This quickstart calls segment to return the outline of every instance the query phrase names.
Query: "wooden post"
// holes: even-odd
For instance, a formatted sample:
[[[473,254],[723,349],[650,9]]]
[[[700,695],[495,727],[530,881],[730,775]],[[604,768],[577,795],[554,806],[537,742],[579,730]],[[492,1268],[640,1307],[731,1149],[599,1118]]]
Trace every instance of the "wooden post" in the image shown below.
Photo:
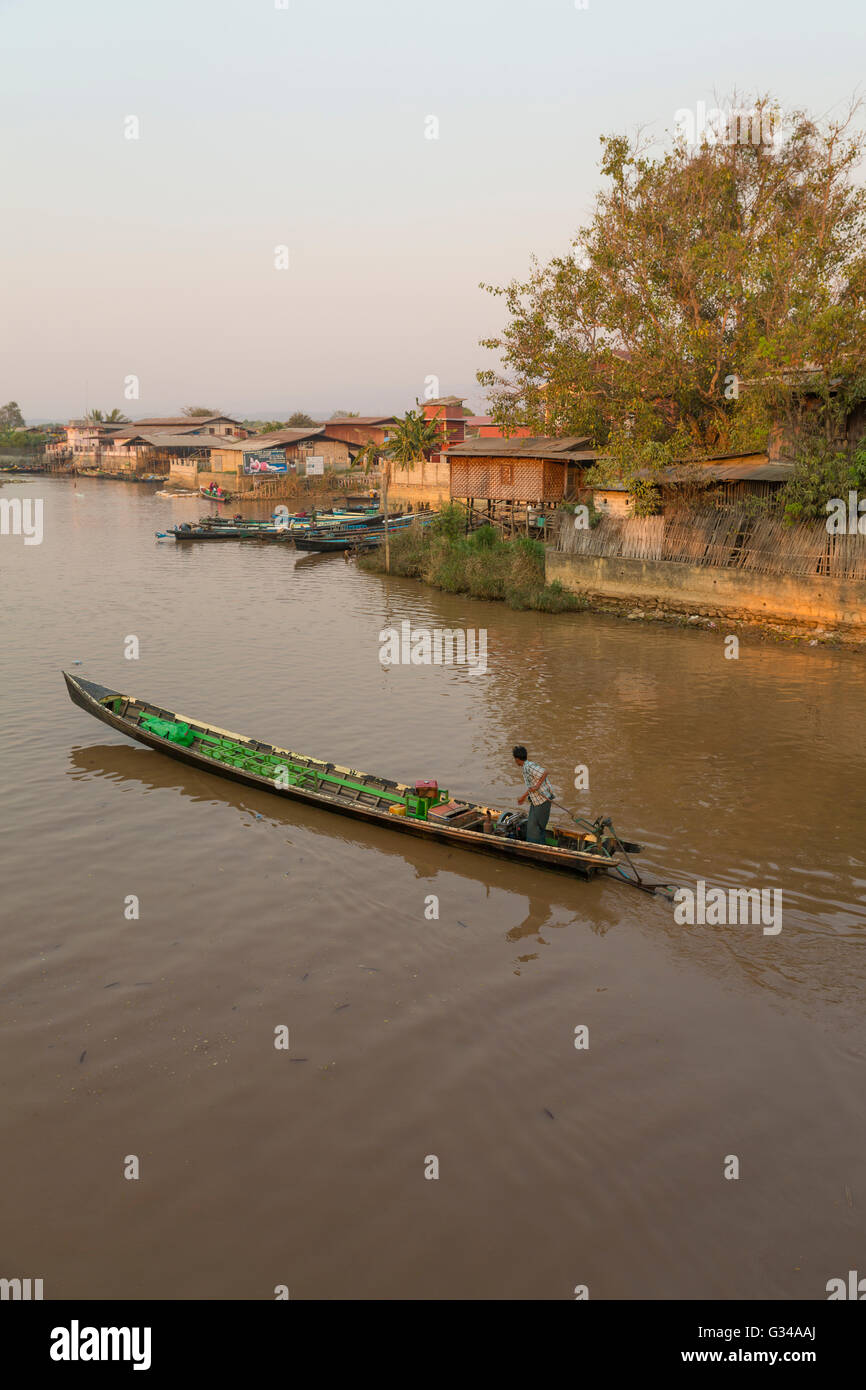
[[[384,535],[385,569],[386,573],[390,573],[390,556],[388,514],[388,484],[391,464],[389,459],[385,459],[381,468],[382,494],[382,503],[384,515]]]

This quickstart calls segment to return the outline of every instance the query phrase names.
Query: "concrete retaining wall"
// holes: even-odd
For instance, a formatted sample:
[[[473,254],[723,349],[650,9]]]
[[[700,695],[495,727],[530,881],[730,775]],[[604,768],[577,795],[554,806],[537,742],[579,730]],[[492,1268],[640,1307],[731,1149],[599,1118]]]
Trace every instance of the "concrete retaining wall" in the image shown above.
[[[866,628],[866,585],[863,581],[756,574],[738,570],[688,565],[684,563],[563,554],[548,546],[546,553],[546,582],[559,581],[571,591],[633,601],[637,604],[657,603],[666,608],[693,613],[722,612],[734,617]]]

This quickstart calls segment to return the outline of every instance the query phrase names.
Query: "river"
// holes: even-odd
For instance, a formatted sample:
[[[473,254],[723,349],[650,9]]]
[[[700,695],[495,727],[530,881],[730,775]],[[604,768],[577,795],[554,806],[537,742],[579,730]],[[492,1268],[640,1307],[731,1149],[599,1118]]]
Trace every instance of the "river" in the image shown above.
[[[269,1299],[283,1285],[293,1299],[572,1299],[581,1286],[594,1298],[823,1299],[827,1280],[864,1267],[866,1136],[863,1097],[866,908],[864,670],[860,655],[743,638],[738,659],[726,659],[724,635],[583,613],[539,616],[360,573],[352,562],[252,544],[178,546],[153,534],[208,507],[117,482],[42,478],[5,483],[0,496],[44,499],[43,543],[0,535],[4,757],[1,1107],[4,1118],[0,1275],[43,1278],[46,1298]],[[523,741],[573,809],[612,814],[619,831],[642,843],[649,872],[678,883],[782,890],[783,926],[677,924],[671,904],[602,878],[589,883],[433,845],[235,786],[131,744],[69,703],[61,667],[238,732],[398,779],[435,778],[452,792],[508,808],[523,789],[509,751]],[[414,627],[486,629],[489,670],[380,664],[380,631],[407,618]],[[590,791],[574,790],[576,767],[588,768]]]

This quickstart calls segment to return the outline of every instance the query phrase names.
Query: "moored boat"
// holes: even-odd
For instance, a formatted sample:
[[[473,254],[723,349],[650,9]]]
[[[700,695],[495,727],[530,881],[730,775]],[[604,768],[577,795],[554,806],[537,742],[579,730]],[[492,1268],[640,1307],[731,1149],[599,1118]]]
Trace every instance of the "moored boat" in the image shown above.
[[[341,553],[349,551],[375,548],[384,542],[384,531],[369,531],[349,532],[340,534],[330,533],[319,535],[312,533],[295,536],[294,541],[296,549],[303,552],[318,553]]]
[[[229,525],[217,527],[182,523],[163,532],[155,532],[157,538],[161,539],[173,536],[176,541],[222,541],[251,539],[262,540],[283,540],[285,535],[273,527],[263,528],[249,527],[245,525]]]
[[[384,526],[373,528],[335,528],[318,532],[312,531],[294,538],[296,548],[305,552],[338,553],[353,550],[371,549],[384,544],[385,535]],[[416,523],[424,526],[434,519],[432,514],[412,514],[389,520],[388,531],[392,535]]]
[[[453,797],[429,780],[404,784],[239,735],[63,671],[69,697],[78,707],[120,733],[182,762],[237,782],[425,839],[587,878],[599,873],[613,873],[650,891],[657,887],[627,878],[625,867],[641,846],[619,840],[607,819],[600,818],[585,829],[548,827],[544,845],[525,841],[525,812],[508,812]]]

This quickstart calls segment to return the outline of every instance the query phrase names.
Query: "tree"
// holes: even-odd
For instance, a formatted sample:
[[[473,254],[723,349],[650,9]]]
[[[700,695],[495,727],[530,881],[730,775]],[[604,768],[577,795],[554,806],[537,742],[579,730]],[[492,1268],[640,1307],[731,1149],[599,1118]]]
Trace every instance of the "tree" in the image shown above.
[[[125,423],[129,422],[129,418],[117,408],[113,408],[111,411],[106,413],[100,410],[96,409],[89,411],[85,418],[96,423]]]
[[[218,410],[206,407],[183,407],[182,415],[192,418],[200,418],[217,416],[223,414]]]
[[[357,453],[353,461],[353,467],[362,468],[365,474],[378,469],[382,450],[382,446],[370,441]]]
[[[333,412],[329,418],[332,420],[347,419],[358,418],[359,413],[355,411],[347,411],[340,410]]]
[[[852,130],[856,104],[841,119],[819,122],[798,110],[783,123],[770,97],[758,97],[751,106],[752,141],[724,138],[710,130],[690,147],[681,136],[663,154],[652,158],[645,140],[603,137],[601,171],[607,182],[597,196],[593,217],[575,236],[571,250],[542,267],[535,262],[528,280],[485,289],[503,298],[510,318],[503,332],[483,343],[498,353],[501,367],[478,374],[489,391],[494,417],[505,428],[528,425],[534,432],[588,435],[610,456],[613,469],[632,479],[638,470],[654,472],[675,461],[764,446],[772,420],[797,414],[802,381],[842,408],[845,402],[830,384],[840,376],[856,384],[866,370],[866,190],[856,182],[864,138]],[[755,127],[773,130],[773,139],[754,141]],[[735,92],[731,100],[735,116],[743,109]]]
[[[435,420],[428,420],[420,409],[416,411],[409,410],[403,419],[398,419],[391,431],[391,437],[383,452],[402,467],[408,467],[411,463],[429,457],[430,453],[442,446],[443,436]]]
[[[253,426],[255,433],[260,434],[276,432],[286,428],[286,422],[275,421],[259,421],[253,422]],[[248,425],[251,422],[243,422]]]
[[[25,428],[25,422],[17,402],[11,401],[0,408],[0,430],[6,431]]]
[[[295,411],[289,418],[286,424],[289,428],[307,427],[311,427],[315,425],[315,421],[306,413],[302,411]]]
[[[793,473],[781,492],[785,519],[789,523],[818,518],[826,521],[828,500],[835,497],[847,502],[849,490],[861,491],[866,483],[866,441],[852,448],[840,445],[838,441],[828,441],[823,432],[806,431],[797,442]]]

